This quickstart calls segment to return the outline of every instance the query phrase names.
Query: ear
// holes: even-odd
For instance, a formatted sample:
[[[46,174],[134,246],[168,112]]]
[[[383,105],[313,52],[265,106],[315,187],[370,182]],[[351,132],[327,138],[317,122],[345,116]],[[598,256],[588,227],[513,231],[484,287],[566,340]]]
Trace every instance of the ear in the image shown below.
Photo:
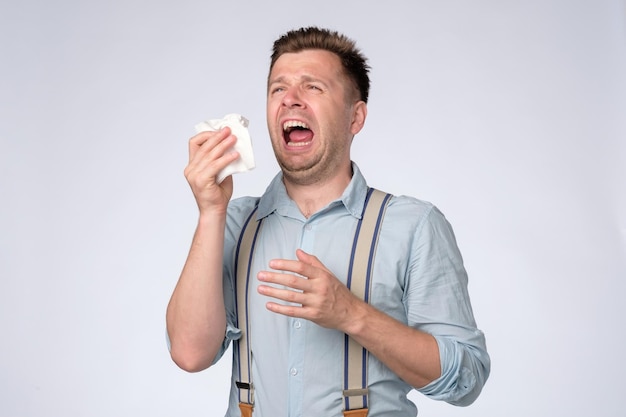
[[[367,104],[363,101],[359,101],[354,104],[352,112],[352,121],[350,130],[353,135],[355,135],[363,128],[367,114]]]

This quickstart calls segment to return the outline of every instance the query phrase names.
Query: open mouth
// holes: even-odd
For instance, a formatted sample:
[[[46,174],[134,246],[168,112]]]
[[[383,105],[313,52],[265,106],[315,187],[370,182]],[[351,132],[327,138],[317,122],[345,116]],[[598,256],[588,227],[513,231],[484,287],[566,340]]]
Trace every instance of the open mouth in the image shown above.
[[[301,147],[310,144],[314,135],[312,131],[307,124],[301,121],[294,120],[290,120],[283,123],[283,137],[287,145],[291,147]]]

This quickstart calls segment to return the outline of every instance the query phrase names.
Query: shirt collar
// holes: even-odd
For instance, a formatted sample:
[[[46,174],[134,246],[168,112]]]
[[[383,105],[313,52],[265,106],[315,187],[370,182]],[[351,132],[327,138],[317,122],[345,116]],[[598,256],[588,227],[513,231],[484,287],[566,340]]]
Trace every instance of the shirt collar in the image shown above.
[[[286,191],[282,178],[282,173],[278,173],[271,182],[260,200],[257,213],[257,219],[263,218],[276,211],[287,216],[294,217],[302,217],[297,205],[291,200]],[[367,184],[356,163],[352,162],[353,175],[350,182],[339,199],[328,205],[334,205],[339,202],[343,204],[347,211],[353,216],[360,219],[362,215],[363,208],[368,188]]]

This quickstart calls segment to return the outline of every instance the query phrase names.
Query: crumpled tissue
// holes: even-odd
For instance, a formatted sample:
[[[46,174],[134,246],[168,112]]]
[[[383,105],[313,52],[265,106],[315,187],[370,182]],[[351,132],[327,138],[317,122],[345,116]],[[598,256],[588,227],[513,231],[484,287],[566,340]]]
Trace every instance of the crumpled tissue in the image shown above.
[[[220,183],[228,176],[233,174],[252,170],[255,166],[254,158],[251,140],[248,129],[249,121],[244,117],[238,114],[233,113],[225,116],[221,119],[213,119],[198,123],[195,127],[197,133],[205,131],[216,131],[224,127],[229,127],[233,135],[238,138],[234,146],[227,151],[230,152],[237,151],[241,156],[231,163],[218,173],[217,181]]]

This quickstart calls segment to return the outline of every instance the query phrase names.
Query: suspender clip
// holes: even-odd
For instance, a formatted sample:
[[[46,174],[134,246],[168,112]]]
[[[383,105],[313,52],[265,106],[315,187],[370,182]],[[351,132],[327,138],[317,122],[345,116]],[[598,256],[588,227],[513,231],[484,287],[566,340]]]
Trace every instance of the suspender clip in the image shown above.
[[[343,390],[343,396],[346,397],[350,397],[363,396],[368,395],[369,390],[367,388],[364,388],[360,389],[347,389]]]
[[[253,389],[253,384],[244,382],[236,381],[236,385],[238,389],[242,389],[251,390]]]

